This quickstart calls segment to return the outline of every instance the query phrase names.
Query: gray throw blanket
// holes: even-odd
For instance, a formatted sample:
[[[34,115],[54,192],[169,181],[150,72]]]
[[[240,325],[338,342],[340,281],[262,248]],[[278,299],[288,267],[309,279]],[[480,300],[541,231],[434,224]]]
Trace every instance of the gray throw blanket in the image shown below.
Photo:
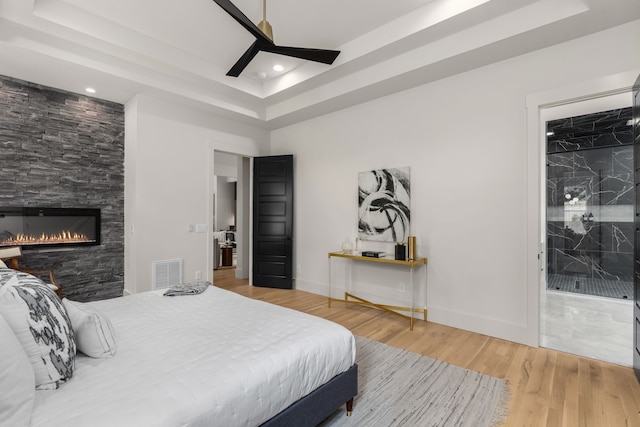
[[[213,285],[209,282],[193,282],[174,286],[165,291],[164,296],[173,296],[192,295],[196,295],[201,293],[205,291],[208,286]]]

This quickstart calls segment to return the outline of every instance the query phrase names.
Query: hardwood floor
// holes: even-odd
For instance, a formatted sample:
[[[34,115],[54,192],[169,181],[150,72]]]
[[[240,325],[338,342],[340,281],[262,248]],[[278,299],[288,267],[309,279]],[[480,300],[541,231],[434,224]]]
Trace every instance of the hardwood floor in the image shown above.
[[[444,361],[465,368],[507,380],[511,396],[508,416],[503,426],[570,426],[601,427],[640,426],[640,387],[632,369],[608,363],[543,348],[535,348],[430,322],[417,321],[411,333],[405,319],[375,309],[336,302],[328,309],[326,297],[298,290],[282,290],[248,286],[248,281],[235,279],[233,269],[215,271],[215,285],[243,295],[301,311],[331,320],[346,327],[355,334]]]

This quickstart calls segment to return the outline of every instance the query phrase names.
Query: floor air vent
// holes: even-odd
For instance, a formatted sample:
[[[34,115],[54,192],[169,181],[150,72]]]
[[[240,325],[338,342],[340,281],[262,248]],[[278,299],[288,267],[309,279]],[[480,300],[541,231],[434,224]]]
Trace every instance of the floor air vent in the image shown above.
[[[173,260],[152,261],[152,279],[153,289],[158,289],[170,287],[182,283],[182,269],[183,259],[175,259]]]

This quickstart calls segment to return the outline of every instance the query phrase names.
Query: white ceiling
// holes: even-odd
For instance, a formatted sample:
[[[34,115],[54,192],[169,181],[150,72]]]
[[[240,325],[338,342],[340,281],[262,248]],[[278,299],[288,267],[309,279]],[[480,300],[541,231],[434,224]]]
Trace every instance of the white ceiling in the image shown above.
[[[146,94],[213,112],[266,128],[275,128],[504,59],[605,29],[640,18],[640,1],[632,0],[267,0],[267,18],[273,27],[275,44],[341,50],[332,66],[261,52],[237,79],[224,75],[255,39],[212,0],[0,0],[0,74],[76,92],[83,92],[88,85],[96,88],[98,97],[124,103],[136,94]],[[262,0],[232,0],[255,24],[262,19]],[[276,74],[271,68],[274,63],[282,64],[286,70]],[[258,72],[266,72],[267,78],[259,79]]]

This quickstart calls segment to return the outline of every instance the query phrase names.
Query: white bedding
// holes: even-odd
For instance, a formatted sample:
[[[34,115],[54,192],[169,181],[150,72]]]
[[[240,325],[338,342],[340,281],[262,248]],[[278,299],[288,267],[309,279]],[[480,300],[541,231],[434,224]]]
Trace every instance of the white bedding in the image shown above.
[[[116,334],[117,354],[109,359],[92,359],[78,354],[74,377],[57,390],[37,391],[32,420],[32,426],[120,426],[256,426],[264,422],[336,375],[347,370],[355,362],[355,342],[352,334],[346,329],[332,322],[292,310],[243,297],[215,287],[209,287],[203,294],[192,296],[164,297],[154,291],[90,304],[111,320]]]

